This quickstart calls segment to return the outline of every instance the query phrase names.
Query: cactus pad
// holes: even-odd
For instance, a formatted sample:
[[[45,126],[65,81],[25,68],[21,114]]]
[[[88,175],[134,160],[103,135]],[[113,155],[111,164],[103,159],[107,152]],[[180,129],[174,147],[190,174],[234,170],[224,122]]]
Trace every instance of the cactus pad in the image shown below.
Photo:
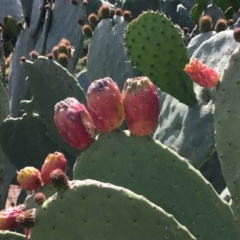
[[[89,178],[107,182],[130,189],[136,193],[144,196],[171,214],[182,224],[187,227],[194,236],[199,239],[211,239],[209,236],[215,236],[212,239],[224,240],[228,239],[234,240],[236,236],[240,236],[240,229],[238,224],[234,220],[230,207],[224,203],[213,189],[211,185],[202,177],[200,173],[191,166],[187,161],[171,150],[159,142],[152,139],[148,136],[142,137],[136,137],[129,135],[129,131],[116,131],[111,133],[98,135],[96,139],[82,155],[77,160],[74,169],[74,179],[84,179]]]
[[[175,220],[173,216],[168,214],[163,210],[147,200],[147,199],[121,187],[117,187],[112,185],[92,180],[87,180],[83,181],[72,181],[70,184],[71,188],[61,193],[56,194],[51,197],[41,206],[36,209],[36,226],[31,229],[31,237],[35,240],[43,240],[48,234],[52,240],[63,239],[73,240],[80,239],[148,239],[171,239],[186,240],[195,239],[186,228],[182,226]]]

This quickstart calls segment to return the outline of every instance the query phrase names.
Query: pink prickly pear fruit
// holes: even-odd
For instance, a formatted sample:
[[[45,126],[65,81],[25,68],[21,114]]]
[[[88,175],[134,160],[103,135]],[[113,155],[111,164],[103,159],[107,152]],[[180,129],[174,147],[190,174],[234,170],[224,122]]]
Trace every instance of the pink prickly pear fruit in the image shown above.
[[[0,211],[0,230],[10,230],[16,228],[17,226],[16,218],[24,211],[24,205],[19,205],[19,206],[7,208],[3,210]]]
[[[94,125],[99,131],[99,132],[104,133],[111,132],[122,124],[125,115],[123,105],[121,92],[116,84],[111,78],[107,77],[102,79],[96,80],[92,82],[88,89],[87,94],[87,98],[88,110],[93,119]]]
[[[124,88],[122,93],[123,99],[123,103],[125,112],[125,116],[129,131],[134,135],[138,136],[142,136],[150,134],[154,129],[158,121],[158,117],[160,112],[159,99],[155,85],[146,77],[136,77],[138,78],[128,79],[125,83]]]
[[[200,62],[196,59],[193,59],[190,63],[185,66],[184,70],[194,82],[203,87],[208,89],[211,88],[215,87],[218,83],[219,81],[219,77],[218,73],[214,70],[210,68],[206,65]]]
[[[17,180],[20,186],[25,189],[31,191],[39,189],[43,184],[42,177],[41,179],[41,174],[39,170],[33,167],[26,167],[17,172]]]
[[[84,105],[80,103],[77,99],[73,98],[67,98],[60,102],[55,105],[55,110],[54,119],[56,127],[59,133],[64,140],[66,142],[73,147],[77,149],[84,150],[90,145],[94,138],[94,128],[93,121],[88,111]]]
[[[51,172],[56,169],[60,169],[66,173],[67,161],[62,153],[58,152],[54,152],[53,154],[49,154],[45,160],[43,166],[42,164],[41,172],[41,176],[43,181],[45,185],[49,185],[51,184],[50,175]]]

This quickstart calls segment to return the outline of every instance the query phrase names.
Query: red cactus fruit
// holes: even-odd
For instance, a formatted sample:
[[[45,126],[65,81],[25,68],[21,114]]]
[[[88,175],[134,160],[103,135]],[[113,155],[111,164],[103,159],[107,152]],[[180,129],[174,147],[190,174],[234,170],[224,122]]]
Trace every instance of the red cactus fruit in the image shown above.
[[[102,79],[96,80],[92,82],[88,89],[87,94],[87,99],[88,109],[91,116],[93,120],[94,125],[100,132],[105,133],[112,131],[121,125],[124,119],[124,110],[122,100],[122,96],[117,84],[111,79],[111,78],[107,77]]]
[[[19,205],[19,206],[7,208],[3,210],[0,211],[0,230],[10,230],[16,228],[17,226],[16,218],[24,211],[24,205]]]
[[[125,112],[125,116],[127,123],[129,131],[134,135],[138,136],[142,136],[150,134],[154,129],[157,123],[160,110],[159,103],[159,99],[156,88],[152,82],[146,77],[136,77],[138,78],[128,79],[125,83],[122,95],[123,95],[123,103]]]
[[[51,172],[56,169],[60,169],[65,172],[66,170],[67,165],[67,161],[62,153],[58,152],[54,152],[53,154],[48,154],[47,158],[45,160],[43,166],[42,164],[41,172],[41,176],[43,181],[45,185],[49,185],[51,184],[50,175]]]
[[[37,169],[33,167],[26,167],[17,172],[17,180],[19,184],[21,187],[30,191],[36,190],[40,188],[42,185],[43,184],[40,171]]]
[[[84,150],[90,145],[94,138],[94,130],[93,121],[88,111],[84,105],[80,103],[77,99],[73,98],[67,98],[60,102],[55,105],[55,113],[54,118],[55,124],[61,136],[68,144],[77,149]]]
[[[210,68],[206,65],[200,62],[196,59],[193,59],[190,63],[185,66],[184,70],[194,82],[203,87],[207,88],[211,88],[215,87],[218,83],[219,81],[219,77],[218,73],[214,70]]]

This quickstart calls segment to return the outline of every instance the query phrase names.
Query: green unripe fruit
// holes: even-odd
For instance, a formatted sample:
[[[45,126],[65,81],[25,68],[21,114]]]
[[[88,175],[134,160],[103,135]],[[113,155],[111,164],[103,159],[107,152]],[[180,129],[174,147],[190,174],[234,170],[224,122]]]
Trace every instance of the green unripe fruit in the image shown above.
[[[216,24],[215,27],[215,31],[218,33],[227,29],[227,21],[224,19],[219,19]]]
[[[51,183],[53,186],[53,187],[57,189],[57,191],[65,190],[65,189],[69,188],[68,178],[67,177],[65,173],[60,169],[55,169],[57,170],[52,171],[50,175]]]
[[[204,15],[200,17],[199,22],[199,28],[200,32],[205,33],[211,31],[212,27],[212,18],[208,15]]]

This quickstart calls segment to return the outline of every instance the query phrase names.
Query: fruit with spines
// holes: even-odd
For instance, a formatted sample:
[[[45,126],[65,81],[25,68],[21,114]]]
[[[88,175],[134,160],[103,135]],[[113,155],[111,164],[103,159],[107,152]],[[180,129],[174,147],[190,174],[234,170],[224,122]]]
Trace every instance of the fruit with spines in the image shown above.
[[[98,15],[100,19],[105,19],[110,17],[111,10],[110,9],[108,5],[103,5],[99,8],[98,13]]]
[[[235,28],[233,32],[233,36],[235,40],[235,41],[240,43],[240,26],[239,28]]]
[[[122,9],[120,8],[116,8],[114,12],[116,14],[114,15],[121,16],[123,15]]]
[[[131,16],[132,18],[131,13],[131,12],[127,10],[126,9],[123,13],[123,17],[125,21],[130,22],[131,20]]]
[[[227,29],[227,21],[224,19],[218,19],[218,20],[214,28],[217,33],[218,33]]]
[[[99,19],[97,15],[93,13],[88,16],[88,21],[92,28],[94,28],[98,25]]]
[[[88,111],[84,105],[80,103],[77,99],[73,98],[67,98],[64,100],[59,102],[55,105],[54,120],[56,126],[59,133],[64,140],[66,142],[73,147],[77,149],[83,150],[87,148],[94,138],[94,128],[92,119]]]
[[[45,185],[47,185],[51,184],[50,175],[51,172],[56,169],[60,169],[66,173],[67,161],[63,153],[58,152],[54,152],[54,153],[48,155],[45,160],[43,166],[42,164],[41,172],[41,176],[43,181]]]
[[[86,24],[82,27],[82,30],[85,37],[90,38],[92,37],[93,31],[90,25]]]
[[[186,65],[184,69],[184,70],[190,77],[194,82],[203,87],[208,88],[212,88],[216,86],[218,84],[219,80],[219,76],[217,72],[214,69],[210,68],[206,65],[200,62],[196,59],[192,59],[189,64]]]
[[[124,119],[124,111],[121,93],[117,85],[111,78],[107,77],[105,78],[96,80],[92,82],[88,89],[87,94],[87,100],[88,110],[93,120],[94,125],[98,130],[99,132],[104,133],[110,132],[112,131],[121,125]]]
[[[46,198],[44,194],[40,192],[39,192],[35,194],[34,197],[34,201],[37,205],[41,205],[45,202]]]
[[[36,222],[36,220],[35,213],[36,209],[30,209],[25,211],[24,211],[20,214],[17,216],[16,221],[19,225],[26,229],[29,229],[35,226]]]
[[[122,95],[123,95],[123,103],[125,114],[125,116],[129,131],[134,135],[138,136],[142,136],[150,134],[154,129],[158,121],[158,117],[160,112],[159,99],[156,88],[152,82],[146,77],[138,77],[131,79],[127,79],[125,83]]]
[[[51,183],[54,187],[55,189],[56,187],[57,191],[65,190],[65,189],[69,188],[69,182],[68,178],[64,172],[60,169],[54,169],[56,170],[52,171],[50,175]]]
[[[37,169],[33,167],[26,167],[17,172],[17,180],[20,186],[25,189],[31,191],[39,189],[43,184],[40,171]]]
[[[212,27],[212,18],[208,15],[204,15],[200,17],[199,22],[199,31],[203,33],[205,33],[211,31]]]

